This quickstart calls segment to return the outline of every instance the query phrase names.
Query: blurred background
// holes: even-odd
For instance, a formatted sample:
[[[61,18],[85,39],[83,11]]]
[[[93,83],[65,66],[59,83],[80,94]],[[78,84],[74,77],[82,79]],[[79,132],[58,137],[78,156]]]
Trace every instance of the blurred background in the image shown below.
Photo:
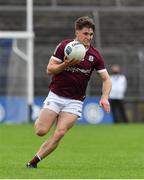
[[[129,123],[144,122],[144,39],[144,0],[139,1],[135,0],[33,0],[33,7],[27,11],[27,3],[31,1],[21,0],[0,0],[0,121],[13,123],[28,122],[30,121],[29,112],[29,105],[32,106],[32,118],[34,121],[42,104],[43,99],[47,96],[49,83],[51,78],[46,73],[46,67],[49,59],[58,43],[63,39],[74,38],[74,21],[80,16],[84,16],[88,15],[94,19],[96,26],[96,30],[93,44],[98,48],[105,58],[106,66],[109,72],[111,68],[112,64],[119,64],[127,78],[128,84],[125,101],[127,115],[129,116]],[[94,72],[88,86],[87,95],[91,98],[101,95],[101,82],[95,72]],[[30,16],[31,12],[27,12],[32,9],[33,20]],[[110,119],[109,123],[112,123],[111,117],[105,117]],[[30,21],[30,26],[28,25],[28,21]],[[24,31],[24,34],[19,33]],[[19,32],[15,34],[14,32]],[[101,123],[102,121],[97,122]]]

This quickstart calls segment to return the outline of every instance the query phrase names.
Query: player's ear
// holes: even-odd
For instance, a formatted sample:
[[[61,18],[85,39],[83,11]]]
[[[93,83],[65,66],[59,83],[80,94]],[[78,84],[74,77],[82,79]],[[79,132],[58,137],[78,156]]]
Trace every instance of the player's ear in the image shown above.
[[[78,30],[76,30],[75,33],[76,37],[78,34]]]

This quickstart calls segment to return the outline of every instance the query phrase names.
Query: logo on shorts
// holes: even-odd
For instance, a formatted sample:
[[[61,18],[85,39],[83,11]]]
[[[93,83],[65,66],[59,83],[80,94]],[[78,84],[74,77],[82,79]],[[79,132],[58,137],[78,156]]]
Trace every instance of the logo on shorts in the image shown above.
[[[50,105],[50,102],[45,103],[48,105]]]

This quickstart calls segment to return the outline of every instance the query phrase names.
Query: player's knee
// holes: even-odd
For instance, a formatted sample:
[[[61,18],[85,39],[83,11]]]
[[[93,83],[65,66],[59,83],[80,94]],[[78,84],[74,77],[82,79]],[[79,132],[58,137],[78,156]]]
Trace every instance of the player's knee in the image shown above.
[[[65,129],[58,129],[60,130],[56,130],[54,134],[54,137],[55,141],[58,141],[65,135],[66,131]]]
[[[45,126],[41,124],[37,123],[35,123],[35,133],[39,136],[44,136],[47,132],[47,130]]]
[[[43,130],[41,129],[36,129],[36,131],[35,131],[38,136],[43,136],[47,133]]]

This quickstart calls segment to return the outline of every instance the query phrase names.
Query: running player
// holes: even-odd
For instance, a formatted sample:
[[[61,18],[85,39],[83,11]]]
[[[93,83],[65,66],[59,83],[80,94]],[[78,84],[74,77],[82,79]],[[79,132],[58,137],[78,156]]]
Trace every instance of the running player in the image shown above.
[[[75,39],[67,40],[63,40],[57,47],[54,53],[51,57],[47,66],[47,73],[52,75],[52,80],[49,86],[49,93],[46,99],[45,99],[43,107],[38,118],[35,123],[35,130],[37,135],[40,136],[46,135],[56,120],[56,124],[54,132],[51,137],[44,142],[32,160],[27,163],[27,167],[32,168],[37,168],[37,163],[46,157],[55,150],[61,140],[70,128],[72,128],[78,117],[80,117],[82,112],[83,101],[85,98],[85,93],[87,86],[89,80],[93,71],[95,69],[101,78],[102,82],[102,94],[100,102],[100,106],[102,106],[106,112],[110,112],[110,106],[108,100],[109,95],[111,88],[111,81],[108,73],[106,69],[104,64],[104,60],[98,50],[91,45],[95,29],[95,25],[92,19],[86,16],[78,18],[75,22]],[[79,61],[75,59],[68,61],[64,54],[64,49],[68,42],[76,40],[84,44],[86,48],[86,54],[83,60],[79,64]]]

